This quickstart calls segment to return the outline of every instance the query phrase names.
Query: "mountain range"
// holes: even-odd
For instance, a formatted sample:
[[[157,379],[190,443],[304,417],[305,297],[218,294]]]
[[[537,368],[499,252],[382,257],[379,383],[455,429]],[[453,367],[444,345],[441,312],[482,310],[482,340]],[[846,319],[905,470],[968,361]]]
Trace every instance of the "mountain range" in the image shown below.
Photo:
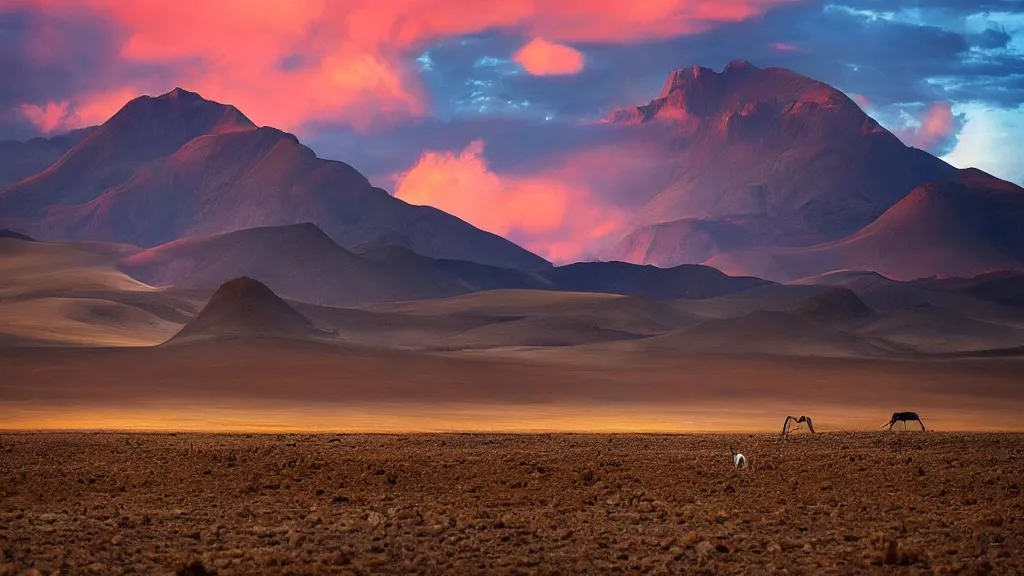
[[[633,216],[633,229],[606,256],[610,259],[667,266],[703,262],[727,271],[783,281],[843,268],[871,269],[901,280],[930,275],[961,276],[1024,266],[1021,238],[1024,189],[975,169],[960,170],[919,149],[908,146],[862,111],[852,99],[829,85],[781,68],[761,68],[736,60],[719,73],[699,66],[672,72],[658,98],[643,106],[614,112],[605,121],[630,124],[661,123],[672,128],[672,161],[678,170],[672,183],[652,196]]]
[[[158,97],[142,96],[129,102],[105,123],[91,131],[51,165],[37,173],[0,188],[0,227],[18,229],[36,238],[114,241],[150,247],[186,237],[215,234],[253,227],[313,222],[343,247],[400,244],[426,256],[447,257],[524,270],[544,268],[550,263],[506,240],[431,207],[410,205],[375,187],[348,163],[320,159],[291,134],[269,127],[257,127],[235,107],[212,102],[179,88]]]
[[[733,61],[720,72],[697,66],[670,73],[659,97],[644,105],[611,113],[604,121],[625,125],[657,123],[670,127],[671,139],[665,143],[676,177],[632,213],[630,230],[603,258],[612,261],[557,267],[509,241],[432,207],[410,205],[378,188],[348,163],[318,158],[292,134],[254,124],[236,107],[213,102],[180,88],[156,97],[142,96],[129,102],[104,124],[48,139],[0,143],[0,225],[38,239],[117,242],[142,248],[117,266],[147,283],[212,288],[235,276],[252,275],[279,291],[313,302],[343,303],[448,296],[488,288],[548,288],[593,291],[608,290],[655,297],[690,297],[674,278],[726,279],[726,292],[743,276],[781,282],[848,269],[875,271],[898,281],[939,275],[964,277],[1024,267],[1024,189],[975,169],[960,170],[921,150],[905,145],[839,90],[794,72]],[[305,274],[295,274],[296,262],[313,267]],[[679,267],[698,263],[720,269],[729,277],[708,268]]]

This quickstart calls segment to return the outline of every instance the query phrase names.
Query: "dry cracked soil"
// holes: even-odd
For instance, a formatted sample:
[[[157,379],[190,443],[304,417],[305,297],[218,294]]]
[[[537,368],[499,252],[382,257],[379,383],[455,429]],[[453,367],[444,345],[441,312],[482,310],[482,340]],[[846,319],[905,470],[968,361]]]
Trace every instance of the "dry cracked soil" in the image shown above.
[[[775,435],[486,435],[235,435],[74,433],[20,433],[0,435],[0,574],[662,574],[1024,574],[1023,435],[886,431],[872,433],[797,433],[785,442]],[[750,469],[734,469],[729,454],[730,444],[750,457]]]

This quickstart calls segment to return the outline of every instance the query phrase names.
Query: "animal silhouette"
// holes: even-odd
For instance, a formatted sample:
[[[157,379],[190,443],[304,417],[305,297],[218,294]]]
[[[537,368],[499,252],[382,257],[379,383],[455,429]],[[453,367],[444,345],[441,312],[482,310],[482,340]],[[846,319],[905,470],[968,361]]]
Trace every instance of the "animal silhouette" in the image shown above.
[[[887,426],[890,431],[897,422],[901,421],[904,422],[904,429],[907,430],[907,421],[917,421],[921,427],[922,431],[926,430],[925,426],[917,413],[913,412],[895,412],[892,416],[889,422],[882,427],[884,428]]]
[[[786,438],[792,432],[799,428],[799,424],[805,423],[811,433],[815,433],[812,420],[807,416],[803,415],[798,418],[791,416],[787,416],[782,429],[781,436]],[[795,424],[791,427],[791,422]]]

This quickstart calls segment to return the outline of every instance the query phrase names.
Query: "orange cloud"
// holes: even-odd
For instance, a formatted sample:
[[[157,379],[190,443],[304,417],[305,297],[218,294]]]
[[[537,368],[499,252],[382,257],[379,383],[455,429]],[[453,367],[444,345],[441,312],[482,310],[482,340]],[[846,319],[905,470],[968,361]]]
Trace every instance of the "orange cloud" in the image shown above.
[[[602,201],[585,188],[552,174],[542,173],[525,176],[499,174],[490,170],[483,155],[483,141],[477,139],[457,154],[450,151],[429,151],[424,153],[410,170],[398,175],[395,196],[411,204],[432,206],[461,218],[484,230],[514,239],[529,249],[555,262],[567,262],[583,256],[592,245],[621,230],[625,223],[623,212]]]
[[[267,0],[20,0],[41,9],[69,13],[87,9],[117,22],[128,35],[119,56],[128,63],[172,65],[174,72],[158,90],[181,86],[216,100],[236,105],[256,122],[293,130],[310,119],[347,122],[359,128],[394,118],[423,115],[430,111],[425,91],[410,61],[415,53],[437,39],[497,28],[513,28],[546,41],[521,54],[521,63],[531,73],[566,73],[584,65],[578,53],[558,42],[634,42],[703,31],[716,23],[742,20],[760,14],[774,6],[799,0],[740,0],[716,2],[705,0],[561,0],[552,3],[529,0]],[[137,94],[153,88],[136,85],[116,86]],[[79,95],[70,106],[78,109],[91,95]]]
[[[561,75],[578,73],[584,67],[584,58],[582,54],[571,47],[550,42],[541,38],[535,38],[516,52],[513,58],[518,63],[529,73],[535,75]]]

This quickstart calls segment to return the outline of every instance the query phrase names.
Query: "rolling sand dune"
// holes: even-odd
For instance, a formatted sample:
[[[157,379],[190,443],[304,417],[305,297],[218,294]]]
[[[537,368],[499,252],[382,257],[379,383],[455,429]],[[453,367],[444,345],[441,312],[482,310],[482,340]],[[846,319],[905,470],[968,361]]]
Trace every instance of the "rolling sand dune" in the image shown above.
[[[567,346],[636,338],[660,334],[695,323],[697,319],[668,305],[636,297],[605,294],[510,290],[495,290],[475,293],[452,298],[385,305],[380,309],[412,316],[474,318],[483,323],[425,346],[430,349],[469,349],[511,346]]]
[[[155,345],[165,340],[195,313],[199,305],[194,296],[176,291],[161,291],[131,278],[113,268],[113,262],[130,248],[118,245],[31,242],[7,238],[0,241],[0,345],[133,346]]]
[[[1020,308],[1024,308],[1024,270],[1005,270],[968,278],[925,279],[912,283],[916,286],[923,288],[964,295],[999,304]]]
[[[322,343],[316,339],[211,339],[197,345],[93,350],[40,348],[0,351],[5,376],[0,383],[0,399],[1,429],[36,418],[58,423],[63,415],[80,426],[92,416],[96,428],[125,423],[133,414],[139,424],[153,411],[195,419],[193,429],[219,429],[229,416],[234,426],[259,425],[256,415],[277,411],[277,428],[338,430],[394,428],[407,431],[437,429],[447,418],[463,414],[446,429],[492,430],[502,421],[501,429],[557,428],[558,413],[577,430],[608,429],[606,418],[620,410],[615,430],[646,429],[656,421],[660,430],[759,430],[777,432],[779,415],[792,410],[825,415],[822,425],[871,429],[881,425],[894,410],[919,410],[935,429],[1018,429],[1024,400],[1020,384],[1021,360],[992,358],[940,358],[925,362],[876,358],[825,358],[742,355],[687,355],[671,349],[666,353],[621,348],[634,342],[538,349],[536,354],[516,351],[435,353],[387,350]]]
[[[753,312],[745,316],[711,320],[668,334],[639,341],[636,345],[648,350],[669,351],[692,354],[762,354],[808,356],[872,357],[889,356],[899,348],[883,340],[862,338],[820,322],[792,314],[764,310]]]
[[[453,350],[506,347],[536,347],[569,346],[628,339],[641,338],[648,335],[618,330],[602,326],[599,320],[554,316],[503,320],[468,330],[440,340],[436,348]]]
[[[523,290],[492,290],[478,292],[458,297],[376,305],[372,309],[423,315],[468,314],[501,315],[520,315],[527,312],[539,312],[556,310],[576,306],[585,306],[625,298],[625,296],[610,294]]]
[[[975,320],[935,306],[927,305],[910,309],[888,312],[873,319],[855,330],[858,335],[881,338],[925,352],[940,353],[960,351],[973,351],[1024,346],[1024,329],[997,323]]]
[[[0,303],[0,323],[3,327],[0,333],[7,337],[8,345],[113,346],[152,346],[164,342],[179,329],[180,325],[166,320],[138,308],[106,300],[87,298],[64,298],[54,297],[20,301]]]
[[[76,243],[56,243],[29,241],[10,238],[0,238],[0,296],[7,298],[23,296],[27,294],[55,291],[88,290],[151,290],[151,287],[114,270],[112,266],[112,259],[96,250],[88,250]]]
[[[754,288],[735,294],[699,300],[673,300],[670,305],[681,312],[705,318],[726,318],[742,316],[757,311],[768,311],[787,312],[806,300],[829,290],[826,286],[794,286],[782,284],[772,284]]]

